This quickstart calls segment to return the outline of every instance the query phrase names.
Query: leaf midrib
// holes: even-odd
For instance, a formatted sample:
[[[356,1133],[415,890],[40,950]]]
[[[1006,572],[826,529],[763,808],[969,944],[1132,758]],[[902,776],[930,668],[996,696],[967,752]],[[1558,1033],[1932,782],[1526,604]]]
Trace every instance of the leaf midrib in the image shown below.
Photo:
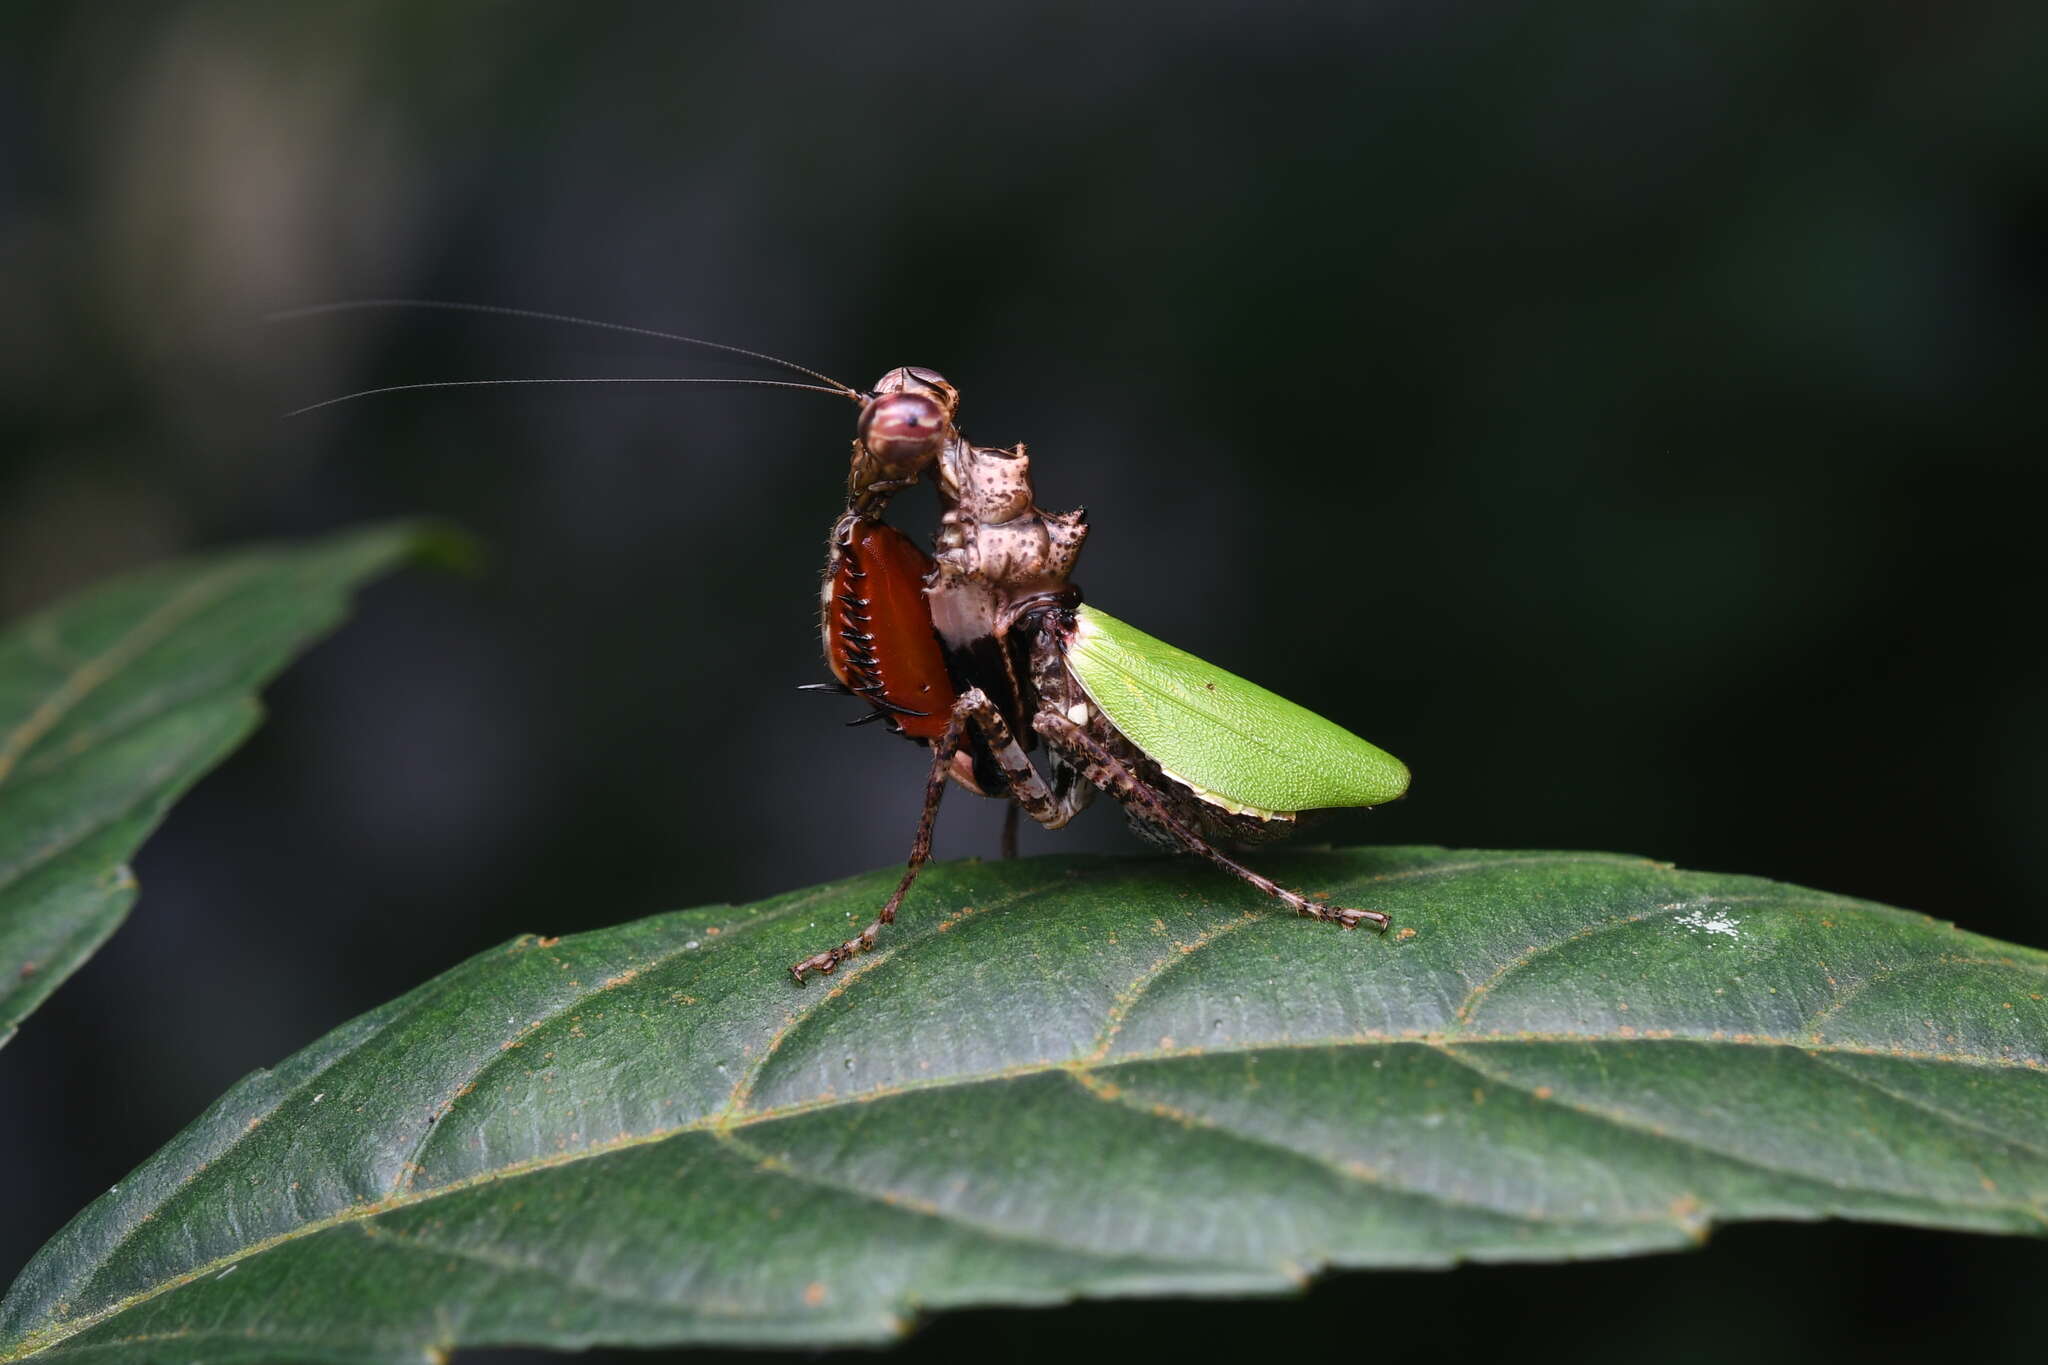
[[[76,665],[51,694],[0,741],[0,787],[5,785],[21,760],[80,704],[184,622],[218,602],[235,583],[251,575],[258,566],[244,563],[229,566],[188,584],[138,620],[98,654]]]

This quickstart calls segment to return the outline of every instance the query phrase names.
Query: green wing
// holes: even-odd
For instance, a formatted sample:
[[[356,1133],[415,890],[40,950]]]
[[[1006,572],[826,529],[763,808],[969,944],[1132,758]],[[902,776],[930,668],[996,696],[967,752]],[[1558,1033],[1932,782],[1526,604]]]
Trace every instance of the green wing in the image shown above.
[[[1080,608],[1066,663],[1089,697],[1121,733],[1172,776],[1225,807],[1264,817],[1320,808],[1371,806],[1395,799],[1406,791],[1410,774],[1399,760],[1320,716],[1086,605]]]

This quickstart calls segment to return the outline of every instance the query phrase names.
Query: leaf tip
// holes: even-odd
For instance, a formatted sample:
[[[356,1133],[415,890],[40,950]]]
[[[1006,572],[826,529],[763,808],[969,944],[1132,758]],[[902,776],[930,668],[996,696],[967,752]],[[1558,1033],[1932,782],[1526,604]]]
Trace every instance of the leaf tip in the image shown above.
[[[451,523],[435,521],[409,523],[413,557],[420,563],[468,578],[480,577],[489,567],[489,556],[480,538]]]

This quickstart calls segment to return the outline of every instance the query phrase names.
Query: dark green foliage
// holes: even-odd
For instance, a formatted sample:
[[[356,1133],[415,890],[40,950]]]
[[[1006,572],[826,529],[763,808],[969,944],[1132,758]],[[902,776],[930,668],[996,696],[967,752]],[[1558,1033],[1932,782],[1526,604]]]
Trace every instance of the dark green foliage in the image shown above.
[[[259,548],[168,565],[98,588],[15,624],[0,635],[0,1042],[113,933],[135,900],[136,884],[126,864],[174,799],[236,747],[259,720],[255,691],[344,616],[351,590],[424,545],[418,528],[388,527],[348,534],[301,548]]]
[[[1200,866],[1143,859],[1043,859],[934,868],[885,946],[829,982],[794,988],[784,965],[866,919],[893,872],[734,908],[687,911],[561,940],[525,938],[477,957],[242,1084],[57,1236],[0,1305],[0,1361],[42,1354],[123,1361],[415,1361],[427,1349],[477,1343],[839,1342],[883,1340],[921,1309],[1094,1295],[1284,1291],[1325,1266],[1440,1266],[1462,1259],[1556,1259],[1684,1247],[1726,1219],[1847,1217],[2039,1235],[2048,1196],[2048,957],[1870,902],[1611,855],[1384,849],[1267,858],[1293,885],[1395,915],[1386,938],[1300,923]]]

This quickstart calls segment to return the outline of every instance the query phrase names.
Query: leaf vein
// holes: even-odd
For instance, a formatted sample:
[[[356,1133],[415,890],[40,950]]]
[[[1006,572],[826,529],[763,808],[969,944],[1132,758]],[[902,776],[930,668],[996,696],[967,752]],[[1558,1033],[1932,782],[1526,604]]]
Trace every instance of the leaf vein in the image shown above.
[[[1547,943],[1531,947],[1507,960],[1487,977],[1472,987],[1453,1013],[1453,1020],[1461,1026],[1469,1022],[1471,1012],[1480,1000],[1503,982],[1536,960],[1585,939],[1642,921],[1666,908],[1660,905],[1626,917],[1604,920]]]
[[[446,1256],[470,1262],[503,1274],[533,1275],[549,1279],[568,1289],[604,1301],[635,1307],[656,1307],[687,1317],[706,1316],[701,1310],[689,1309],[651,1294],[625,1293],[551,1266],[522,1260],[513,1256],[496,1255],[479,1248],[459,1246],[430,1239],[411,1231],[397,1232],[386,1229],[373,1234],[359,1224],[357,1228],[372,1247],[395,1246],[421,1256]]]
[[[196,580],[168,598],[127,629],[101,653],[73,669],[42,703],[0,741],[0,784],[5,784],[21,758],[96,690],[185,621],[220,599],[227,589],[255,572],[252,564],[234,564]]]
[[[122,821],[130,818],[164,795],[162,783],[137,790],[126,804],[101,812],[102,818],[86,823],[56,843],[29,850],[21,861],[0,868],[0,891],[10,890],[41,869],[63,858]],[[187,763],[199,749],[189,749],[178,756]],[[213,704],[211,698],[194,699],[193,706]],[[161,719],[176,712],[166,711],[151,719]]]
[[[1169,1264],[1254,1269],[1261,1267],[1203,1257],[1139,1256],[1104,1250],[1037,1232],[991,1225],[917,1196],[879,1190],[854,1182],[832,1180],[798,1168],[725,1130],[712,1130],[713,1139],[754,1163],[754,1169],[824,1192],[837,1199],[849,1196],[896,1212],[912,1214],[941,1223],[983,1240],[1024,1246],[1032,1250],[1087,1257],[1097,1262],[1113,1263],[1137,1260]]]
[[[1602,1226],[1618,1223],[1673,1223],[1661,1214],[1602,1219],[1565,1219],[1538,1209],[1509,1207],[1464,1197],[1430,1186],[1395,1180],[1384,1170],[1362,1163],[1342,1163],[1271,1136],[1235,1127],[1175,1106],[1141,1101],[1081,1070],[1069,1069],[1069,1075],[1083,1091],[1102,1102],[1232,1139],[1260,1151],[1284,1153],[1346,1181],[1393,1194],[1415,1197],[1461,1211],[1476,1212],[1536,1225],[1569,1226]]]
[[[1456,1042],[1437,1046],[1444,1056],[1476,1075],[1550,1105],[1600,1121],[1614,1128],[1708,1155],[1715,1159],[1773,1175],[1808,1181],[1850,1194],[1897,1196],[1901,1191],[1861,1184],[1780,1164],[1715,1145],[1686,1133],[1670,1131],[1638,1117],[1563,1098],[1555,1092],[1545,1093],[1507,1072],[1483,1066],[1474,1059],[1458,1053]],[[1965,1207],[2002,1209],[2011,1208],[2011,1202],[1973,1200],[1938,1191],[1905,1191],[1910,1197],[1955,1203]]]
[[[722,1110],[727,1125],[740,1121],[759,1079],[789,1038],[833,1001],[842,997],[851,984],[900,952],[929,940],[953,922],[949,919],[942,919],[891,943],[888,948],[868,952],[829,989],[792,1014],[782,1027],[769,1039],[756,1063],[737,1080]],[[1050,882],[1027,888],[983,908],[982,913],[1004,910],[1054,889],[1059,883]]]
[[[2040,1145],[2006,1132],[1956,1111],[1884,1084],[1860,1073],[1830,1056],[1816,1053],[1809,1055],[1812,1061],[1907,1106],[1954,1124],[1983,1134],[2037,1158],[2048,1159],[2048,1145]]]
[[[396,1194],[410,1185],[419,1159],[440,1127],[439,1119],[452,1112],[461,1099],[509,1055],[504,1043],[483,1054],[481,1060],[446,1090],[444,1097],[431,1107],[419,1134],[395,1169],[389,1193]],[[583,988],[526,1024],[508,1043],[531,1036],[597,997],[602,989]],[[634,964],[643,973],[657,970],[689,952],[697,950],[682,942],[642,963]],[[792,913],[829,893],[821,889],[816,896],[808,896],[758,916],[751,924]]]
[[[1247,912],[1200,933],[1187,945],[1177,945],[1135,978],[1114,997],[1105,1015],[1105,1024],[1088,1056],[1091,1061],[1106,1057],[1116,1037],[1130,1016],[1160,979],[1217,940],[1252,925],[1269,922],[1272,916]]]

